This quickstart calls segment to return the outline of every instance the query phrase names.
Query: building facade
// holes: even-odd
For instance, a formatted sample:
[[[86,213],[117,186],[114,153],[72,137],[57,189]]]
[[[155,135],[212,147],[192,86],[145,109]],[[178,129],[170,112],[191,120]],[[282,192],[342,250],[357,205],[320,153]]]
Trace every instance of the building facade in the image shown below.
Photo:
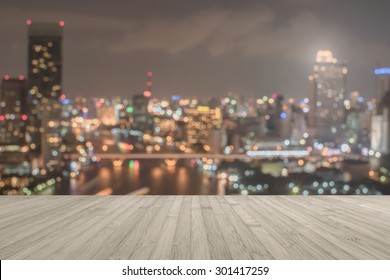
[[[133,116],[132,129],[140,131],[146,134],[152,134],[154,129],[153,120],[152,116],[149,111],[148,108],[150,100],[149,90],[147,93],[146,91],[142,94],[140,94],[134,95],[132,100],[133,104]]]
[[[28,148],[26,145],[25,134],[28,118],[25,112],[25,104],[26,84],[23,76],[16,78],[10,78],[7,74],[1,82],[0,99],[0,194],[21,194],[23,189],[28,186],[29,182],[30,166],[28,156]]]
[[[18,78],[9,78],[7,75],[2,81],[0,95],[0,145],[16,145],[20,147],[25,143],[25,133],[27,122],[27,120],[25,99],[26,87],[23,75]]]
[[[371,139],[370,162],[370,167],[372,171],[369,173],[375,172],[369,176],[375,175],[373,177],[383,183],[390,183],[390,126],[389,128],[390,121],[390,90],[385,93],[380,101],[375,113],[372,117],[371,128]]]
[[[345,120],[344,102],[346,93],[346,86],[347,68],[345,64],[341,63],[335,58],[333,56],[332,52],[328,50],[322,50],[317,53],[316,61],[313,67],[313,74],[309,76],[312,91],[310,100],[311,106],[309,120],[309,125],[313,128],[314,138],[322,142],[331,142],[336,143],[340,142],[343,136],[343,127]]]
[[[387,92],[390,90],[390,67],[380,67],[382,68],[377,68],[374,70],[375,78],[375,95],[374,97],[378,100]]]
[[[28,62],[27,66],[28,76],[28,96],[27,101],[29,117],[29,125],[27,129],[27,138],[29,145],[30,151],[40,156],[41,167],[52,169],[55,165],[59,166],[60,162],[61,125],[61,107],[60,98],[62,91],[62,44],[63,22],[57,23],[34,23],[28,22]],[[53,123],[59,124],[54,126]]]

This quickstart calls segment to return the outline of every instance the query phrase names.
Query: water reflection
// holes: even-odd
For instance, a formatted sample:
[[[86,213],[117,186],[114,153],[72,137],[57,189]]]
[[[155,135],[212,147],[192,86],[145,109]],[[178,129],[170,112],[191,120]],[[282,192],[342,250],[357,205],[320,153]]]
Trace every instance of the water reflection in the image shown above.
[[[71,179],[70,180],[70,184],[69,182],[70,187],[69,185],[70,190],[69,194],[72,195],[76,195],[78,194],[77,181],[77,180],[73,178]]]
[[[180,167],[178,171],[176,176],[177,184],[177,189],[176,193],[179,195],[184,195],[187,193],[187,189],[189,184],[189,179],[191,179],[187,176],[189,175],[187,171],[184,167]]]
[[[163,185],[163,174],[164,174],[163,170],[159,167],[153,167],[151,171],[151,186],[150,186],[153,191],[154,192],[159,193],[162,191]]]
[[[79,193],[87,194],[108,193],[105,189],[110,188],[113,194],[128,194],[141,189],[148,189],[148,194],[161,195],[190,195],[259,194],[270,194],[274,195],[283,194],[315,195],[354,194],[378,194],[387,192],[365,176],[368,172],[366,164],[356,165],[342,165],[338,168],[332,167],[325,167],[320,163],[292,161],[293,160],[269,161],[259,160],[247,162],[239,161],[223,161],[219,162],[205,158],[188,160],[147,160],[103,161],[93,168],[89,168],[81,172],[80,180],[77,181]],[[76,183],[72,181],[70,187],[71,193],[75,193]]]

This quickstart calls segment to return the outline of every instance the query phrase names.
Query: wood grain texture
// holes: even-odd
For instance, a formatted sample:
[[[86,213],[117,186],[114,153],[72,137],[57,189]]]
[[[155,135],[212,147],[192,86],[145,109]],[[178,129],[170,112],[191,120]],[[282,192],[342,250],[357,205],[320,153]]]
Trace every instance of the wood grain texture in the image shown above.
[[[390,259],[390,197],[381,196],[179,196],[39,196],[35,197],[0,197],[0,259],[259,259]]]

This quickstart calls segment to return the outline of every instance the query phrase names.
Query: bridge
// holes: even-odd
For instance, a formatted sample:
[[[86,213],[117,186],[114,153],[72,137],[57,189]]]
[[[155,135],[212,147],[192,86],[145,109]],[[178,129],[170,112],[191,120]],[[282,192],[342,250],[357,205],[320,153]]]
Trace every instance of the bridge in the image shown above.
[[[232,160],[236,159],[241,160],[247,160],[267,158],[273,157],[276,158],[299,158],[311,155],[307,150],[290,150],[278,151],[270,150],[268,151],[264,150],[262,151],[250,151],[245,154],[218,154],[212,153],[208,154],[204,153],[200,154],[188,153],[125,153],[98,153],[94,154],[97,158],[102,159],[122,160],[131,159],[183,159],[204,158],[213,159],[228,160]],[[73,159],[77,159],[81,156],[78,154],[72,154],[71,157]]]

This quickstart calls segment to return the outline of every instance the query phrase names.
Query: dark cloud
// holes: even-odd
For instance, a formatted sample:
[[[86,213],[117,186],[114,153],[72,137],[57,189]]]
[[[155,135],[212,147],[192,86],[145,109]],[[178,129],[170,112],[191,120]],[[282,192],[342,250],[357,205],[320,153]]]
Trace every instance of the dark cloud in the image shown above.
[[[379,63],[385,64],[390,62],[390,40],[386,34],[390,21],[385,10],[388,6],[387,1],[328,1],[322,0],[232,1],[228,0],[212,1],[201,0],[193,1],[180,1],[176,0],[156,1],[149,0],[141,1],[24,1],[16,0],[7,4],[0,2],[0,32],[2,40],[0,47],[0,73],[8,72],[15,75],[25,71],[27,32],[24,22],[28,17],[35,21],[57,21],[62,18],[66,21],[64,43],[64,87],[70,95],[116,95],[129,96],[142,90],[146,79],[145,74],[148,70],[154,71],[154,93],[158,96],[167,96],[172,94],[210,96],[222,96],[230,90],[240,94],[262,95],[276,92],[295,97],[307,96],[307,76],[310,72],[316,51],[320,49],[332,49],[338,59],[346,62],[349,67],[348,89],[361,91],[367,97],[373,92],[373,80],[372,69]]]

